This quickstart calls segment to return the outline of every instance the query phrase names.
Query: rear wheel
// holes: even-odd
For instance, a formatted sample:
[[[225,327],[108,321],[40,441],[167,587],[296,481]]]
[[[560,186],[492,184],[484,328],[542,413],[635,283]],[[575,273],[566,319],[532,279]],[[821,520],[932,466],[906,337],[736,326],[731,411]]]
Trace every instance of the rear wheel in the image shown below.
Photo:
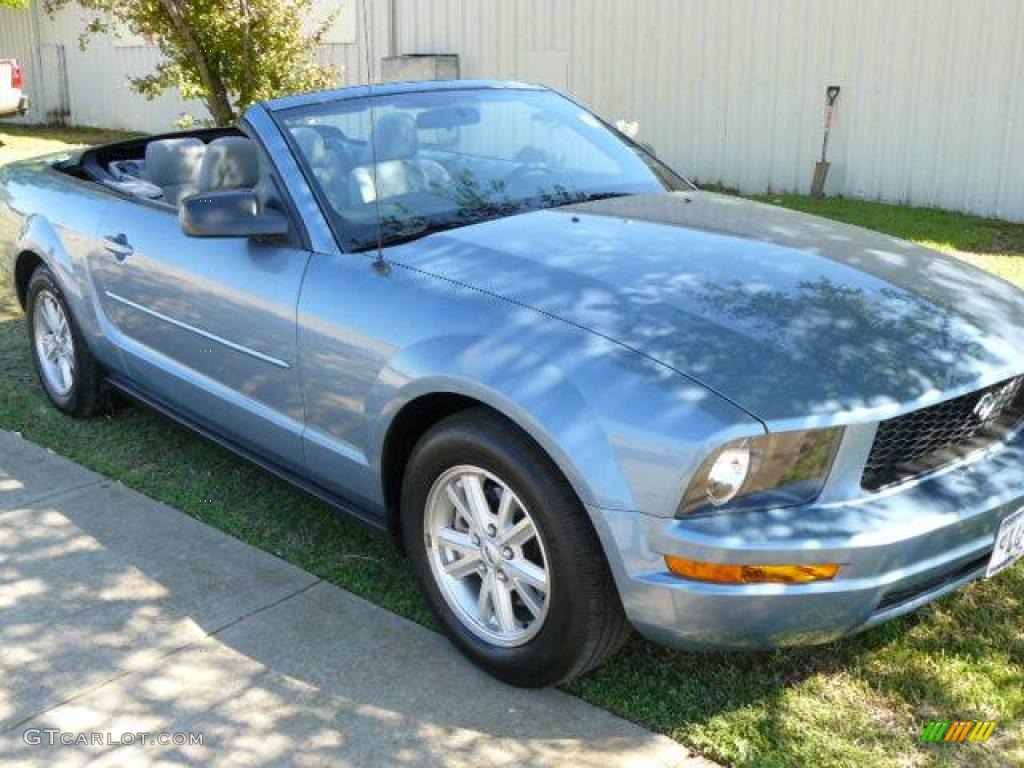
[[[621,645],[630,632],[604,555],[586,512],[557,468],[525,435],[482,407],[458,413],[440,422],[421,439],[411,457],[403,482],[402,505],[403,540],[428,600],[450,638],[474,662],[498,678],[515,685],[534,687],[558,684],[594,668]]]
[[[89,417],[101,409],[104,399],[104,383],[99,365],[88,349],[53,274],[46,267],[40,266],[35,271],[29,281],[26,298],[27,325],[35,366],[43,387],[51,401],[59,410],[76,417]]]

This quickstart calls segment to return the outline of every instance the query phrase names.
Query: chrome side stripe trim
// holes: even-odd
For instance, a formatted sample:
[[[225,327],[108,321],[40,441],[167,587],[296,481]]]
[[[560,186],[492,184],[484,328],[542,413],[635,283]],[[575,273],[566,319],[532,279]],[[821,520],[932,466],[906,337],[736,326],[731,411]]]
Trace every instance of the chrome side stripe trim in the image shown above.
[[[139,304],[108,290],[104,293],[111,299],[165,322],[198,335],[282,369],[288,369],[292,366],[287,362],[236,343],[184,322],[168,316]]]

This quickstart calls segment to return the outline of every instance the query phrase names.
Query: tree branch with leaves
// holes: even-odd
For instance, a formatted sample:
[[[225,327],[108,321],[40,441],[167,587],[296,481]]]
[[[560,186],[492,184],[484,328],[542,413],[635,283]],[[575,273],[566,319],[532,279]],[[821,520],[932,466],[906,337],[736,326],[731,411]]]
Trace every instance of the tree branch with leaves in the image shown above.
[[[231,125],[246,108],[256,102],[293,93],[328,88],[336,82],[335,71],[315,62],[315,53],[335,16],[331,14],[310,31],[305,21],[315,15],[314,0],[77,0],[77,5],[92,13],[79,40],[83,50],[95,35],[120,33],[121,29],[153,41],[164,57],[155,72],[130,79],[131,87],[151,100],[169,89],[177,89],[184,99],[202,99],[215,125]],[[46,10],[52,15],[74,0],[46,0]]]

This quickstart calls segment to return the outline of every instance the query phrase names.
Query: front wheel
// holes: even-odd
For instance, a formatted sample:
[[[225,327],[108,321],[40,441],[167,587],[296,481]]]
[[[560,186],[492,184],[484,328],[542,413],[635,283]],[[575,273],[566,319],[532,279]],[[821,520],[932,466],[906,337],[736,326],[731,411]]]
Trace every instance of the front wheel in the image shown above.
[[[506,683],[535,688],[564,682],[598,665],[624,642],[629,631],[601,546],[582,505],[558,469],[525,435],[486,409],[470,409],[443,420],[424,435],[413,452],[403,481],[402,522],[404,544],[429,602],[449,637],[471,660]]]
[[[29,280],[26,301],[27,325],[35,366],[43,387],[53,404],[64,413],[78,417],[91,416],[102,408],[104,400],[104,381],[100,367],[87,347],[53,274],[45,266],[39,266]]]

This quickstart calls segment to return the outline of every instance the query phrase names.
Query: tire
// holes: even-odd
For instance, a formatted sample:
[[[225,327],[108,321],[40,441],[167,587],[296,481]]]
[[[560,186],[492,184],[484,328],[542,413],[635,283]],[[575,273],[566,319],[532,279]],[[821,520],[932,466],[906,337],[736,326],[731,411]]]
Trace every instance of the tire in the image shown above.
[[[73,417],[84,418],[94,415],[102,410],[106,402],[106,389],[102,369],[89,350],[59,286],[50,270],[44,266],[38,266],[29,280],[26,298],[27,329],[36,371],[44,390],[51,401],[60,411]],[[43,350],[54,348],[54,339],[60,337],[60,357],[69,362],[70,384],[62,387],[64,373],[55,372],[56,367]],[[64,333],[53,333],[47,318],[54,318],[53,312],[47,314],[46,306],[57,309],[59,318],[67,325]],[[37,331],[52,341],[41,341]]]
[[[402,482],[401,521],[403,542],[429,604],[452,642],[473,662],[498,679],[516,686],[535,688],[564,683],[596,667],[623,644],[631,633],[607,561],[585,509],[555,464],[522,432],[486,408],[471,408],[446,418],[427,431],[413,450]],[[489,534],[486,526],[468,522],[475,517],[468,500],[484,498],[491,514],[498,512],[508,491],[508,508],[519,510],[504,517],[518,521]],[[519,545],[514,533],[503,539],[503,532],[530,531],[523,521],[528,518],[536,535]],[[546,590],[536,591],[538,568],[546,572]],[[445,573],[466,571],[464,565],[477,571],[457,579]],[[503,540],[516,543],[516,551],[501,545]],[[457,537],[458,547],[446,549]],[[480,601],[486,583],[487,598]]]

